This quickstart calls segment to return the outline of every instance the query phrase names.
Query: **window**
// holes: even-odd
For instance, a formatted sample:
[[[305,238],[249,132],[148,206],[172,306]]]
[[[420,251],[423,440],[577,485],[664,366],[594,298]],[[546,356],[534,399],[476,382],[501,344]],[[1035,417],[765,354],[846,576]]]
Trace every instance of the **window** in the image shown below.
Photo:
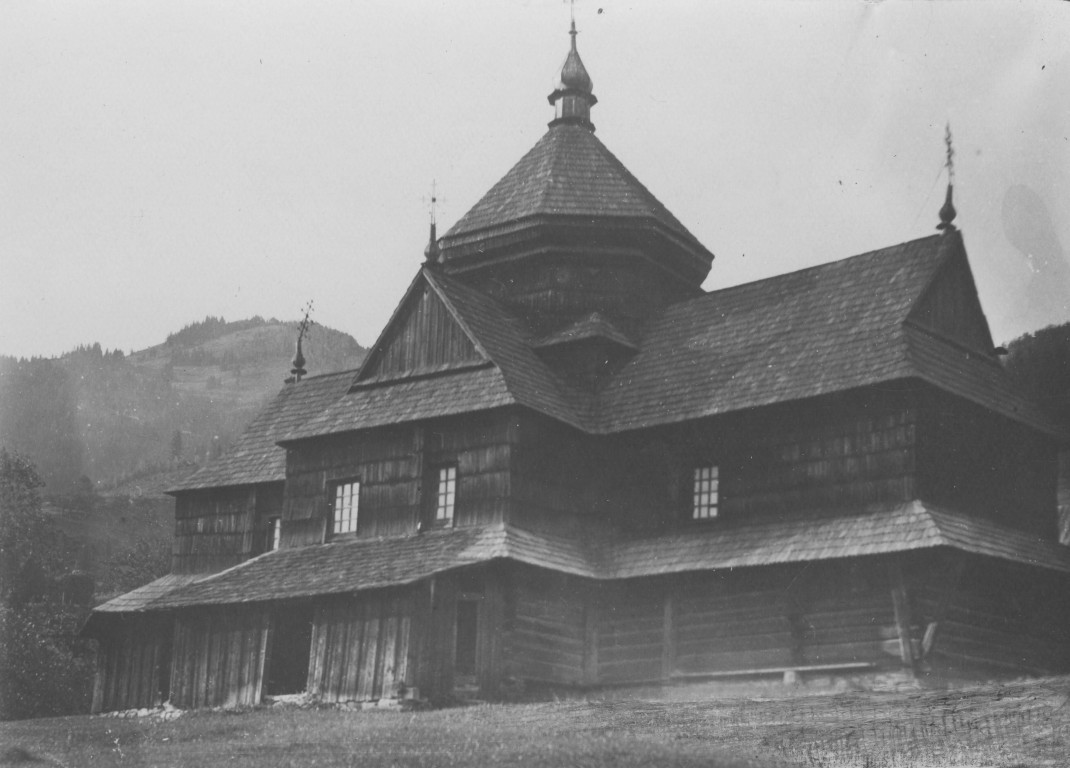
[[[337,535],[357,532],[360,486],[359,481],[342,482],[336,485],[333,506],[333,521],[332,534]]]
[[[279,549],[281,542],[281,517],[270,517],[268,520],[267,543],[267,551],[271,551]]]
[[[716,518],[718,514],[719,486],[719,477],[718,466],[714,465],[695,467],[693,475],[693,495],[692,520],[703,520]]]
[[[457,466],[453,465],[438,467],[437,476],[437,487],[435,517],[435,523],[451,523],[453,519],[456,494]]]

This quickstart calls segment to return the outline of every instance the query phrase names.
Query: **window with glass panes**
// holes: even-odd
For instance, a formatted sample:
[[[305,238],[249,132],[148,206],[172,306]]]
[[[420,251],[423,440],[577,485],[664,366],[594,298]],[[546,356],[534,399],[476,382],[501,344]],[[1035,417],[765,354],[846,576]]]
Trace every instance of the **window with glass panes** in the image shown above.
[[[692,520],[703,520],[716,518],[718,514],[719,488],[719,480],[718,467],[714,465],[695,467],[693,474],[693,495]]]
[[[360,481],[343,482],[336,485],[333,506],[333,522],[332,533],[337,535],[356,532],[357,528],[360,490]]]
[[[268,519],[268,549],[273,551],[279,548],[281,543],[281,518],[277,517],[272,517]]]
[[[457,469],[455,465],[446,465],[438,468],[438,474],[435,518],[436,522],[451,522],[453,518],[456,494]]]

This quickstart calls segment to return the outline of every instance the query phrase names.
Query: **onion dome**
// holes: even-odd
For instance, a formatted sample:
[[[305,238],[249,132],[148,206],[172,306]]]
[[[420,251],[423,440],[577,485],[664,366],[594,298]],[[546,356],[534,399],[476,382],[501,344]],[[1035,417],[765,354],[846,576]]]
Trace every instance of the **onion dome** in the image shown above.
[[[562,67],[557,85],[548,98],[549,102],[555,106],[555,119],[550,124],[551,126],[561,123],[572,123],[582,125],[592,131],[594,127],[590,120],[590,108],[598,102],[593,93],[593,83],[578,53],[576,40],[577,32],[573,19],[570,30],[571,48]]]

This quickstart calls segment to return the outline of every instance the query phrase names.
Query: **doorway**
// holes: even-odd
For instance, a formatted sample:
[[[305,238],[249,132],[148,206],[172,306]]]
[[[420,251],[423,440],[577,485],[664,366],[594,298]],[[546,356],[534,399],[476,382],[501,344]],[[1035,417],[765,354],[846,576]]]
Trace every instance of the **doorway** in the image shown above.
[[[274,616],[273,630],[266,667],[265,693],[269,695],[283,695],[299,693],[306,691],[310,659],[313,616],[313,607],[294,605],[277,611]]]

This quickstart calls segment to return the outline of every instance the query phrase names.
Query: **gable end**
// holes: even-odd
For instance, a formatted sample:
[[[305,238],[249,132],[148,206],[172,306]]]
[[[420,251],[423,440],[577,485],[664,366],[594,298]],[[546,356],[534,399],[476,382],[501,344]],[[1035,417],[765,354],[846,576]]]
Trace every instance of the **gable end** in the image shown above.
[[[968,262],[963,252],[959,249],[942,264],[911,310],[907,320],[943,338],[970,350],[990,356],[994,355],[994,346],[990,331],[979,300],[976,288]]]
[[[486,363],[489,358],[465,328],[431,282],[421,275],[412,285],[374,347],[358,377],[357,384],[413,377]]]

